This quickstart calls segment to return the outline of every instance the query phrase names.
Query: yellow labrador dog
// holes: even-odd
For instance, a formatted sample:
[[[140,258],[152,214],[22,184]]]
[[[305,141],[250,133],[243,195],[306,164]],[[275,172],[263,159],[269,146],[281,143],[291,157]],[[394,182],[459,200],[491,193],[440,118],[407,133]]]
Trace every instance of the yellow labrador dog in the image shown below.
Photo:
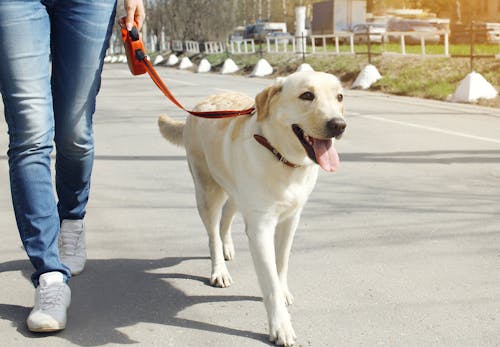
[[[234,248],[230,228],[235,212],[240,211],[244,219],[249,245],[268,316],[270,339],[279,345],[291,346],[295,343],[296,338],[286,305],[294,302],[287,283],[288,260],[295,231],[304,205],[316,183],[319,167],[332,172],[339,166],[339,157],[333,145],[334,138],[340,138],[347,126],[344,119],[343,94],[341,85],[336,77],[330,74],[318,72],[297,72],[275,83],[258,94],[254,100],[242,94],[230,93],[208,97],[195,107],[194,111],[227,110],[244,109],[255,103],[256,115],[221,119],[207,119],[189,116],[186,122],[176,121],[166,116],[159,117],[159,127],[163,136],[172,143],[185,146],[190,170],[194,181],[198,211],[208,233],[212,267],[210,283],[218,287],[231,286],[232,280],[224,261],[234,258]]]

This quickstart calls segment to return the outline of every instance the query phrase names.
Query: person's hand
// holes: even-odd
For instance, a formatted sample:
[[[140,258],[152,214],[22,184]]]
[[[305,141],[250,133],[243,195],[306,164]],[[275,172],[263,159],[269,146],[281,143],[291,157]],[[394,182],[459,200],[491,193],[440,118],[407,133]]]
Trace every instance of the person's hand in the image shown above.
[[[131,30],[134,25],[134,22],[137,23],[138,29],[140,31],[144,21],[145,17],[145,10],[143,0],[124,0],[124,5],[126,13],[126,17],[120,18],[120,25],[127,28],[127,30]]]

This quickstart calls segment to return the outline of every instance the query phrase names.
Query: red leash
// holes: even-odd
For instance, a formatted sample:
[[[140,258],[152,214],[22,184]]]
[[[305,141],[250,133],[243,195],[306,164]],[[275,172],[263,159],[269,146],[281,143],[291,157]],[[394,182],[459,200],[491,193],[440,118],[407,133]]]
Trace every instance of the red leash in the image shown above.
[[[145,49],[142,41],[139,36],[138,29],[134,27],[129,32],[126,28],[122,28],[122,38],[125,47],[129,69],[133,75],[139,75],[147,72],[156,85],[168,99],[178,107],[194,116],[206,118],[226,118],[254,114],[255,110],[255,106],[241,110],[227,110],[205,111],[191,111],[186,109],[174,96],[165,84],[145,54]]]

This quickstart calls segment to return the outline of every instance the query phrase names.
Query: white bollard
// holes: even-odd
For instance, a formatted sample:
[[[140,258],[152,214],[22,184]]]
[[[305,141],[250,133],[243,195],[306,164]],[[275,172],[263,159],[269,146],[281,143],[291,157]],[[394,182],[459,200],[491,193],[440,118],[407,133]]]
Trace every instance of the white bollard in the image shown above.
[[[310,65],[306,63],[302,63],[297,69],[296,71],[298,72],[303,71],[308,71],[310,72],[315,70],[310,66]]]
[[[171,66],[172,66],[176,65],[179,61],[178,57],[174,54],[170,54],[167,60],[167,61],[166,65]]]
[[[271,65],[264,59],[262,57],[257,63],[252,72],[250,76],[256,77],[260,77],[267,76],[273,73],[273,69]]]
[[[236,64],[232,59],[229,58],[225,60],[221,69],[221,74],[228,74],[233,73],[239,70],[238,66]]]
[[[200,63],[197,70],[198,73],[205,73],[210,71],[211,69],[211,65],[209,62],[206,58],[203,58],[200,62]]]
[[[193,63],[191,61],[188,57],[183,57],[179,65],[179,69],[187,69],[192,67],[193,65]]]
[[[352,86],[352,88],[356,88],[367,89],[374,83],[380,79],[382,78],[382,77],[377,69],[374,65],[368,64],[370,65],[365,66],[358,76],[357,77]]]
[[[154,60],[153,65],[157,65],[162,62],[164,61],[164,57],[160,54],[156,56]]]
[[[498,94],[495,88],[480,74],[475,72],[471,72],[460,82],[455,92],[451,97],[451,101],[456,102],[476,102],[480,99],[491,99],[496,98]]]

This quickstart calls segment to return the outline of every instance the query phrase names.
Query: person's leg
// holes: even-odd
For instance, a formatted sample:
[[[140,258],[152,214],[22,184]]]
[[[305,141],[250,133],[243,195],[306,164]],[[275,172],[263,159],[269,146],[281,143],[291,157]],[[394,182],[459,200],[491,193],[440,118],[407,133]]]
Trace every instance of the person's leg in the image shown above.
[[[99,90],[104,56],[108,45],[114,19],[116,0],[100,0],[96,1],[80,0],[58,1],[51,14],[52,34],[52,85],[55,119],[56,169],[56,188],[59,200],[58,209],[61,222],[61,229],[59,241],[62,262],[69,267],[73,275],[79,274],[84,268],[86,257],[85,229],[83,221],[89,196],[90,182],[94,156],[94,146],[92,124],[97,94]]]
[[[59,229],[59,220],[50,171],[50,154],[53,148],[54,126],[49,62],[50,50],[50,23],[46,8],[37,0],[28,1],[5,0],[0,2],[0,41],[3,49],[0,67],[0,89],[3,98],[5,114],[9,135],[9,147],[8,151],[12,199],[19,232],[26,251],[35,269],[32,279],[34,285],[38,287],[38,278],[43,273],[57,271],[61,272],[65,281],[71,276],[68,268],[62,265],[59,259],[57,240]]]
[[[52,86],[55,120],[56,166],[56,187],[59,200],[58,207],[60,220],[78,220],[84,218],[89,195],[90,181],[94,156],[94,148],[92,124],[96,98],[100,85],[103,61],[108,45],[114,19],[116,0],[64,0],[56,3],[51,14],[52,34]]]

